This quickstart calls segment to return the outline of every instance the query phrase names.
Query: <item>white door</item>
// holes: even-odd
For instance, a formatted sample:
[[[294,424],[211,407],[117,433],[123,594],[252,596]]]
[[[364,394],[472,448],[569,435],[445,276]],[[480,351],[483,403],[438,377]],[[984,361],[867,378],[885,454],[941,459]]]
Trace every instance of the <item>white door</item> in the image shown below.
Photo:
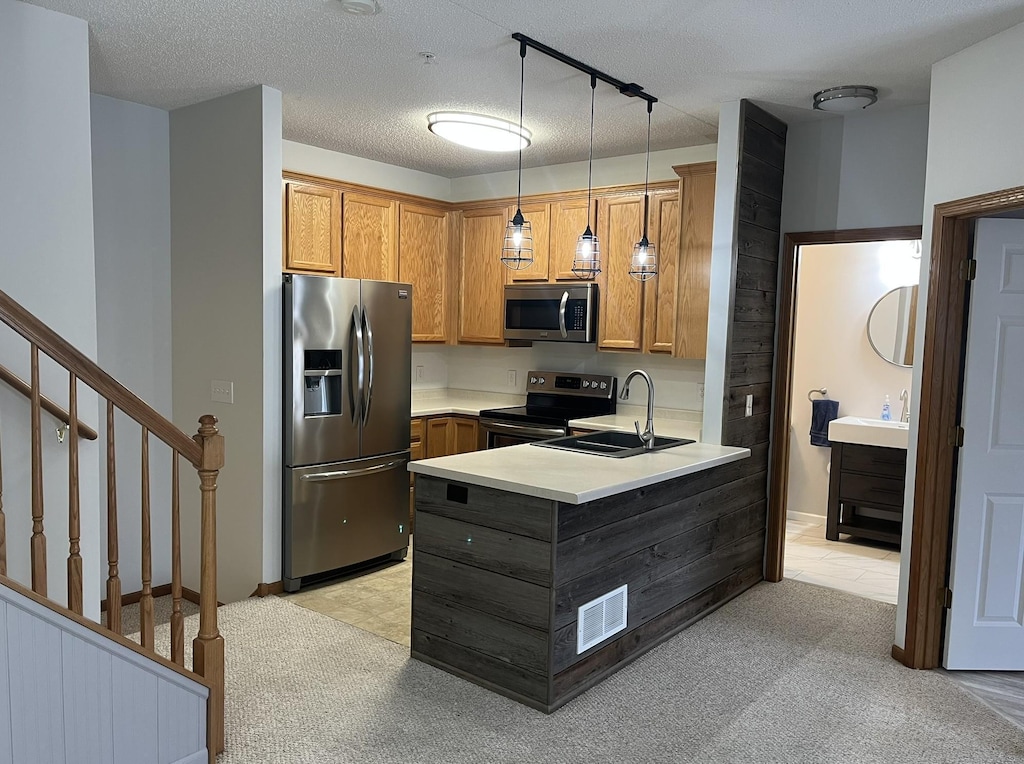
[[[990,219],[978,221],[975,251],[977,274],[971,293],[962,424],[966,433],[960,454],[951,569],[952,604],[947,620],[945,667],[955,669],[1024,670],[1024,220]]]

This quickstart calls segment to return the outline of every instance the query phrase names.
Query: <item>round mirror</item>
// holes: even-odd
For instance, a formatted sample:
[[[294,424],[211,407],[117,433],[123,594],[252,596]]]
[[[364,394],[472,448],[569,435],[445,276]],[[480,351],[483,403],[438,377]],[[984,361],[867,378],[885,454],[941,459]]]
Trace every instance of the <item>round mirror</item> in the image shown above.
[[[918,295],[918,285],[896,288],[882,296],[873,307],[868,319],[867,332],[871,347],[884,360],[899,367],[912,367],[913,361]]]

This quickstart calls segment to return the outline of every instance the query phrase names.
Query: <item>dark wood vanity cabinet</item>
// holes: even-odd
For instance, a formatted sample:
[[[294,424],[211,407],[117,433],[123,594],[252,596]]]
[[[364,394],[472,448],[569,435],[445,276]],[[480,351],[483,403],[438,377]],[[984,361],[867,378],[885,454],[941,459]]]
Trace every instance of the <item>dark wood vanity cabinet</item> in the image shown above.
[[[901,539],[907,450],[838,442],[833,442],[826,528],[826,539],[838,541],[840,533],[899,545]]]

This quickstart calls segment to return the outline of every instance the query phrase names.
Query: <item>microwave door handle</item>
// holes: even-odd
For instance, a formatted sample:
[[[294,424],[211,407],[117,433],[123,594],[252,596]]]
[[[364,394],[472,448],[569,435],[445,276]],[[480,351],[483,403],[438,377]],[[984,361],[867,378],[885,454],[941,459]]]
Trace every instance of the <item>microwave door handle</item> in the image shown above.
[[[365,333],[366,342],[367,368],[367,381],[365,389],[365,398],[362,424],[366,426],[369,416],[373,397],[374,385],[374,354],[373,335],[372,328],[364,308],[362,312],[362,321]]]
[[[560,302],[558,318],[559,316],[559,330],[562,338],[567,338],[566,319],[566,310],[569,293],[568,291],[563,291]]]
[[[400,459],[389,462],[364,468],[349,470],[341,470],[309,474],[300,476],[300,481],[317,482],[321,482],[339,479],[359,477],[365,475],[388,470],[407,464],[408,459]]]
[[[363,334],[360,319],[358,306],[353,309],[352,322],[356,361],[356,374],[352,376],[352,354],[350,353],[349,369],[350,373],[350,400],[352,404],[352,423],[356,424],[362,420],[363,412],[363,388],[364,368],[363,345]]]

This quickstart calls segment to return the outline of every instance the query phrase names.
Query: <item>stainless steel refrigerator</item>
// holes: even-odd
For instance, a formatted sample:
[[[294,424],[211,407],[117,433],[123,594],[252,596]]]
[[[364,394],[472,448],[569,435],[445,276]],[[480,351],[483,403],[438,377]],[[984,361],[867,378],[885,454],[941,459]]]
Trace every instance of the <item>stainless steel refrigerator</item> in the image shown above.
[[[287,274],[284,278],[284,428],[283,580],[286,591],[297,591],[305,579],[380,557],[405,558],[409,536],[409,480],[406,467],[409,460],[411,393],[411,285],[398,283]]]

